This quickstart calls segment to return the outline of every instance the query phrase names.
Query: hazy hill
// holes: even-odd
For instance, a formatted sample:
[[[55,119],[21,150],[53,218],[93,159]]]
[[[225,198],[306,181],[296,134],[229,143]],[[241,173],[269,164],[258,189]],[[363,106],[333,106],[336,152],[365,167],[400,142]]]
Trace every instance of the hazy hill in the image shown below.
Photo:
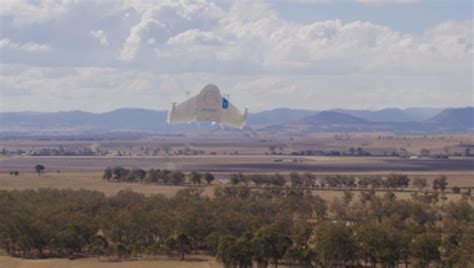
[[[377,111],[361,110],[337,110],[317,112],[316,111],[281,108],[262,112],[249,114],[247,124],[248,128],[258,131],[273,131],[284,132],[289,129],[295,131],[305,130],[305,132],[320,131],[383,131],[406,132],[458,132],[474,130],[474,107],[447,109],[432,117],[422,121],[410,120],[406,110],[394,109],[386,109]],[[13,132],[58,131],[87,131],[91,132],[118,131],[173,133],[188,133],[220,131],[221,129],[219,125],[212,126],[207,123],[199,123],[171,125],[166,124],[167,112],[145,109],[125,108],[103,113],[94,113],[78,111],[47,113],[25,112],[10,112],[0,113],[0,132]],[[417,114],[418,118],[422,118],[436,110],[423,108],[410,108],[410,114]],[[236,129],[224,127],[225,131],[241,131]]]
[[[279,108],[272,110],[249,114],[248,120],[247,121],[247,125],[252,126],[258,125],[275,124],[281,124],[285,123],[299,120],[308,115],[317,113],[316,111],[300,109]]]
[[[421,108],[417,107],[410,107],[412,108],[407,108],[403,110],[403,111],[411,117],[413,121],[423,121],[428,119],[436,115],[444,110],[446,108],[431,108],[425,107]]]
[[[46,128],[65,127],[86,126],[95,118],[96,114],[87,112],[77,111],[70,111],[66,112],[44,113],[21,112],[7,113],[0,113],[0,123],[2,128],[7,127],[13,127],[36,128],[42,129]]]
[[[303,117],[302,119],[284,124],[280,124],[270,125],[262,130],[277,133],[301,133],[324,132],[373,132],[377,131],[407,133],[429,133],[452,132],[464,132],[474,130],[474,108],[469,107],[467,108],[447,109],[429,119],[421,121],[408,121],[407,117],[403,114],[403,110],[397,109],[388,109],[377,111],[360,111],[352,110],[351,114],[334,111],[324,111],[311,115]],[[353,114],[360,114],[373,120],[370,120],[352,115]],[[387,121],[381,121],[384,117]]]
[[[151,131],[158,131],[166,129],[169,125],[166,123],[167,115],[167,111],[160,111],[145,109],[127,108],[123,108],[125,109],[120,109],[109,112],[98,114],[94,122],[95,124],[99,124],[108,128],[117,129],[131,129]]]
[[[422,121],[427,119],[435,115],[443,110],[442,108],[409,108],[405,109],[393,108],[387,108],[380,110],[361,110],[339,109],[334,109],[333,111],[344,113],[370,121],[377,122],[405,122]]]
[[[0,113],[0,122],[2,128],[25,129],[37,129],[41,130],[50,129],[81,130],[124,130],[147,131],[162,131],[166,124],[166,111],[158,111],[142,109],[119,109],[113,111],[99,114],[80,111],[61,112],[49,113]]]
[[[425,120],[425,123],[449,129],[454,129],[458,130],[467,129],[474,130],[474,107],[464,107],[466,108],[447,109],[441,112],[433,117],[429,119]]]
[[[339,112],[331,111],[323,111],[313,115],[307,116],[302,119],[303,124],[316,125],[366,125],[370,123],[368,121],[351,115]]]

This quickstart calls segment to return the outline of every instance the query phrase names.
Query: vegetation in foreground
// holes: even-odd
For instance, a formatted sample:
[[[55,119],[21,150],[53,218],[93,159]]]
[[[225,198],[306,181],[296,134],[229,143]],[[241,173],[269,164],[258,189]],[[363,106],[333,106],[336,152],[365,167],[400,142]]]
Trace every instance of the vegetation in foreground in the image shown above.
[[[288,186],[292,188],[310,190],[314,189],[347,190],[368,190],[401,191],[428,191],[428,182],[426,178],[420,177],[416,177],[412,180],[406,174],[391,174],[387,176],[375,175],[369,175],[357,176],[336,174],[336,175],[317,176],[311,173],[301,173],[293,172],[286,176],[277,173],[273,174],[245,174],[239,173],[231,174],[228,179],[231,185],[236,186],[273,187],[281,187]],[[166,185],[199,185],[205,183],[209,185],[215,180],[215,176],[211,173],[200,173],[195,171],[187,173],[177,170],[168,170],[152,169],[146,170],[137,168],[131,169],[118,166],[113,168],[109,167],[105,169],[102,178],[110,182],[147,183]],[[448,188],[448,177],[441,175],[432,181],[432,190],[437,193],[444,193]],[[453,186],[450,191],[457,194],[461,193],[467,197],[471,196],[471,188],[467,187],[465,191],[461,192],[461,187]],[[436,195],[443,199],[444,195]]]
[[[140,258],[153,258],[161,255],[184,260],[188,254],[197,253],[214,255],[227,266],[249,267],[253,262],[265,266],[269,264],[287,264],[303,266],[328,267],[351,265],[380,265],[391,268],[399,263],[423,267],[433,264],[449,267],[468,267],[474,264],[474,209],[467,199],[448,203],[440,201],[431,194],[414,194],[412,200],[399,200],[390,191],[379,197],[372,191],[363,191],[357,197],[347,192],[342,199],[336,199],[329,203],[305,190],[280,187],[269,187],[253,190],[243,186],[229,187],[216,187],[214,198],[204,197],[198,189],[188,189],[180,191],[173,197],[158,195],[147,196],[129,191],[123,191],[114,196],[107,197],[102,193],[94,191],[50,190],[0,191],[0,246],[8,255],[29,258],[96,256],[102,260]]]

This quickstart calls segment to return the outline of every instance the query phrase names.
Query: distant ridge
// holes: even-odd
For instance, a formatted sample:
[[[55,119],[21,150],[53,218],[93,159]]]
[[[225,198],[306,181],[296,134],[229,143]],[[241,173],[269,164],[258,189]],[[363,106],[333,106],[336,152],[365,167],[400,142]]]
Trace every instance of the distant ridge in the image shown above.
[[[0,124],[4,127],[15,127],[37,129],[60,128],[76,128],[88,130],[91,129],[101,130],[114,129],[135,129],[149,131],[153,131],[160,130],[166,122],[166,111],[158,111],[143,109],[126,108],[98,114],[80,111],[75,111],[48,113],[4,113],[0,113]]]
[[[459,108],[447,109],[436,115],[428,119],[421,121],[406,121],[407,119],[402,119],[392,118],[396,114],[400,114],[401,110],[387,109],[379,111],[370,111],[364,110],[352,112],[348,114],[339,111],[345,111],[340,109],[338,110],[324,111],[307,116],[297,121],[281,124],[269,125],[262,130],[274,133],[293,133],[334,132],[376,132],[417,133],[469,132],[474,130],[474,108],[470,107],[465,108]],[[367,118],[367,112],[378,113],[378,120],[386,117],[386,121],[369,120],[351,115],[355,113],[365,114]],[[391,118],[389,122],[387,118]]]
[[[276,124],[280,124],[298,120],[305,116],[310,115],[317,113],[316,111],[300,109],[281,108],[277,108],[272,110],[255,113],[251,113],[246,123],[251,126],[256,125]]]
[[[437,132],[465,132],[474,130],[474,108],[470,107],[446,109],[437,114],[426,119],[425,117],[434,112],[438,108],[411,108],[403,110],[395,108],[385,109],[377,111],[363,110],[350,110],[338,109],[320,112],[309,110],[282,108],[250,114],[247,123],[247,128],[256,131],[284,132],[288,130],[309,132],[318,131],[383,131],[424,133]],[[137,108],[125,108],[103,113],[94,113],[79,111],[56,112],[50,113],[28,112],[6,112],[0,113],[0,132],[71,131],[87,131],[91,132],[120,131],[168,133],[178,133],[220,131],[220,126],[205,123],[197,124],[186,124],[170,125],[166,124],[167,111],[161,111]],[[424,120],[409,120],[415,113],[414,118],[425,118]],[[239,131],[241,130],[224,127],[226,131]],[[406,115],[409,109],[411,116]]]
[[[431,118],[426,120],[425,122],[432,125],[437,125],[441,127],[444,127],[448,129],[463,129],[468,128],[466,129],[474,130],[474,107],[464,107],[466,108],[448,109],[443,111]]]
[[[385,108],[387,109],[375,110],[360,110],[338,109],[331,110],[334,111],[344,113],[370,121],[377,122],[406,122],[421,121],[425,120],[434,116],[443,110],[442,108],[408,108],[404,109],[394,108]]]
[[[339,112],[331,111],[323,111],[313,115],[307,116],[302,119],[303,123],[313,125],[365,125],[370,123],[366,120],[347,114]]]

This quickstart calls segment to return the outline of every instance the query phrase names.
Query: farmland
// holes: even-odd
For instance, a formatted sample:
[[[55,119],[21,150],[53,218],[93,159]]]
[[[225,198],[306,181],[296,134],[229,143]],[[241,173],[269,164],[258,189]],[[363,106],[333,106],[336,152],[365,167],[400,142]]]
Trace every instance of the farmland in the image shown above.
[[[9,256],[0,256],[0,264],[12,267],[98,267],[223,267],[223,263],[249,262],[246,256],[239,259],[228,254],[235,243],[263,243],[260,237],[276,230],[286,235],[279,238],[287,253],[261,259],[259,251],[250,250],[240,253],[263,263],[277,262],[280,266],[318,263],[323,266],[334,261],[331,256],[301,255],[314,252],[297,243],[302,235],[306,244],[316,247],[324,247],[317,239],[334,229],[352,236],[368,231],[384,235],[397,228],[397,236],[387,235],[388,242],[405,250],[415,250],[418,245],[395,241],[402,239],[401,234],[406,234],[415,239],[430,238],[432,243],[440,243],[443,238],[437,235],[444,224],[447,229],[458,223],[463,228],[457,231],[470,233],[469,218],[440,220],[433,215],[446,215],[451,207],[470,210],[472,205],[471,191],[474,187],[474,158],[465,152],[473,140],[471,135],[455,135],[448,137],[396,137],[380,135],[334,135],[322,134],[312,137],[218,137],[214,140],[197,137],[159,137],[141,140],[87,141],[53,140],[1,140],[0,145],[5,153],[0,159],[0,192],[9,203],[1,213],[6,213],[6,218],[36,222],[60,232],[40,233],[47,245],[14,243],[7,239]],[[62,249],[65,244],[54,242],[66,238],[57,235],[70,234],[63,222],[81,225],[84,231],[92,228],[86,239],[76,238],[84,245]],[[376,179],[385,182],[392,176],[406,177],[408,184],[402,187],[380,186],[361,187],[361,180]],[[104,179],[104,172],[109,166],[113,172],[118,166],[128,172],[145,172],[141,180],[124,175],[123,179]],[[171,174],[182,172],[183,180],[177,184],[164,180],[147,179],[153,170]],[[337,260],[350,264],[363,263],[365,249],[354,245],[351,259]],[[413,265],[424,260],[416,254],[404,260],[397,254],[388,262]],[[256,175],[265,178],[284,177],[285,183],[278,185],[253,183]],[[311,176],[318,186],[296,185],[293,176]],[[328,182],[335,178],[351,179],[353,185],[321,186],[322,181]],[[210,183],[192,181],[192,175],[210,173],[216,178]],[[126,231],[127,238],[121,238],[113,233],[124,228],[129,231],[132,225],[137,231],[136,235]],[[17,206],[19,211],[29,210],[28,214],[20,216],[7,208]],[[435,188],[440,178],[446,178],[444,189]],[[94,239],[106,241],[98,252]],[[149,224],[140,226],[133,220],[138,217]],[[169,241],[187,242],[184,248],[173,244]],[[423,179],[426,184],[420,188],[414,181]],[[57,218],[72,212],[70,220]],[[245,226],[254,233],[244,233],[240,226]],[[52,206],[44,200],[54,200],[59,206]],[[415,221],[418,231],[414,232],[409,228]],[[371,243],[358,236],[357,243]],[[296,248],[288,247],[285,241],[291,241]],[[341,221],[355,226],[330,223]],[[34,170],[37,165],[44,166],[45,170]],[[452,259],[467,264],[467,259]],[[74,212],[76,208],[87,209],[83,212]],[[150,240],[147,233],[153,233],[155,238]],[[29,204],[31,195],[37,203]],[[66,210],[60,203],[73,207]],[[447,252],[443,258],[453,258]],[[41,260],[28,259],[47,256]],[[25,228],[24,233],[35,235]],[[459,246],[458,250],[465,250],[466,246]],[[118,210],[108,215],[107,210]],[[234,181],[235,176],[245,179]],[[208,213],[204,219],[200,213]],[[298,255],[290,255],[292,249]],[[375,258],[376,263],[384,260]]]

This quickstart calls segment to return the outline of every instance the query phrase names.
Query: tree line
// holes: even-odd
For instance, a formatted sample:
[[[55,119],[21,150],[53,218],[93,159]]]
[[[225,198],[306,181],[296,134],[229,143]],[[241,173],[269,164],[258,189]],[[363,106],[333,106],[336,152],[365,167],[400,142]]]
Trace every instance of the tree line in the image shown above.
[[[58,190],[48,189],[13,191],[0,191],[0,247],[11,256],[32,258],[97,256],[101,261],[143,258],[167,258],[183,259],[194,253],[213,255],[227,267],[250,267],[253,263],[263,267],[280,264],[311,267],[335,267],[364,265],[394,267],[399,264],[410,264],[420,268],[432,265],[447,267],[471,267],[474,263],[474,209],[467,197],[455,202],[443,202],[431,193],[414,193],[411,199],[398,199],[391,191],[379,195],[373,191],[362,191],[356,197],[349,191],[329,202],[307,190],[287,187],[269,187],[254,189],[244,186],[230,187],[216,187],[213,199],[202,195],[200,188],[190,188],[178,191],[175,196],[153,195],[148,196],[130,191],[122,191],[113,196],[105,196],[102,192],[83,190]]]
[[[286,176],[279,174],[248,174],[238,173],[230,174],[228,178],[231,185],[238,186],[253,186],[258,187],[267,186],[290,186],[293,188],[316,189],[343,190],[350,190],[354,189],[363,190],[396,190],[403,191],[410,187],[410,186],[420,191],[428,190],[428,183],[426,178],[416,177],[411,180],[406,174],[390,174],[384,177],[379,175],[364,176],[342,175],[338,174],[334,175],[317,176],[311,173],[301,173],[293,172]],[[113,168],[109,167],[105,169],[102,178],[108,181],[125,182],[140,182],[166,184],[176,185],[191,184],[197,185],[205,183],[210,184],[215,180],[215,176],[211,172],[202,173],[194,171],[189,173],[185,173],[179,170],[153,169],[146,170],[142,169],[130,169],[118,166]],[[448,188],[448,180],[446,176],[441,175],[433,180],[432,186],[432,190],[438,192],[445,192]],[[460,194],[461,190],[459,187],[453,186],[453,192]],[[464,194],[471,196],[470,188]]]
[[[17,149],[19,150],[10,150],[3,148],[0,151],[0,155],[10,156],[13,155],[20,155],[43,156],[104,156],[110,153],[106,150],[97,149],[93,150],[88,147],[78,147],[60,146],[58,147],[48,147],[33,151],[28,151]]]
[[[146,170],[138,168],[136,169],[130,169],[118,166],[113,168],[109,167],[105,169],[102,178],[108,181],[127,182],[141,182],[156,183],[178,185],[188,183],[197,185],[205,182],[210,185],[215,179],[214,175],[210,173],[191,172],[187,174],[178,170],[170,170],[152,169]]]

